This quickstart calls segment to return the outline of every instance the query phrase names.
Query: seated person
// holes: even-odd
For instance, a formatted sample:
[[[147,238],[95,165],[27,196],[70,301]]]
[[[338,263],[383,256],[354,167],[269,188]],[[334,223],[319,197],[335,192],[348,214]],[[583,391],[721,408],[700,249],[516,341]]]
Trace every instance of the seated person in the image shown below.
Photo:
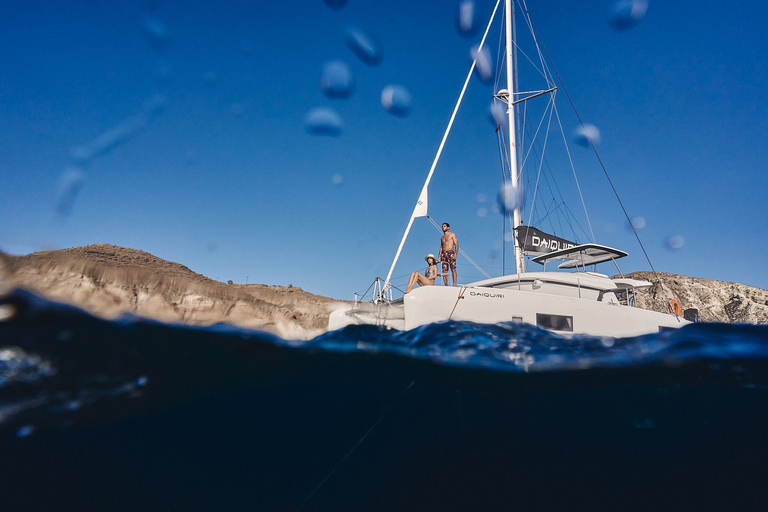
[[[427,286],[434,285],[438,272],[435,255],[430,254],[424,258],[428,262],[428,266],[424,274],[413,272],[410,277],[408,285],[405,292],[407,295],[414,287],[417,284],[421,286]]]

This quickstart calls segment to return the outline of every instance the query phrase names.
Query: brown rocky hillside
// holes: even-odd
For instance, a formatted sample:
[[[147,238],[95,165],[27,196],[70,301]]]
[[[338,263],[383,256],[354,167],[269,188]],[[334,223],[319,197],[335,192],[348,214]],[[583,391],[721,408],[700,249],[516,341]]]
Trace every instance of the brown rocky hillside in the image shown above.
[[[164,260],[144,251],[103,244],[96,244],[82,247],[14,256],[0,252],[0,284],[12,287],[23,287],[53,300],[77,305],[98,316],[112,318],[128,313],[165,322],[180,322],[195,325],[208,325],[222,322],[246,328],[266,330],[287,338],[310,338],[326,330],[329,312],[340,303],[333,299],[308,293],[297,287],[255,284],[227,284],[210,279],[180,264]],[[715,322],[768,324],[768,291],[740,284],[662,273],[636,272],[625,276],[657,283],[653,287],[641,290],[638,296],[638,306],[666,312],[665,298],[676,298],[684,309],[696,308],[702,321]]]
[[[25,288],[51,299],[76,305],[98,316],[114,318],[126,312],[165,322],[181,322],[196,325],[227,323],[242,327],[266,330],[288,338],[308,338],[323,332],[327,327],[329,311],[338,301],[309,293],[297,287],[254,284],[245,285],[221,283],[194,272],[181,264],[164,260],[144,251],[103,244],[96,244],[63,250],[40,252],[22,256],[11,256],[0,252],[0,277],[6,286]]]
[[[638,306],[658,311],[668,311],[664,298],[674,298],[679,301],[683,310],[693,308],[698,310],[700,320],[706,322],[768,324],[768,291],[742,284],[656,272],[634,272],[625,276],[655,283],[652,287],[641,290],[638,294]]]

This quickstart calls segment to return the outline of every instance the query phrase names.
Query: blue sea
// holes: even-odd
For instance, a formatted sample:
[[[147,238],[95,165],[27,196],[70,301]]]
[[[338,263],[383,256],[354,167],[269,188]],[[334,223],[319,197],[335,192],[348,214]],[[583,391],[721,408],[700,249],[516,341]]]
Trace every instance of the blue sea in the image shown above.
[[[108,322],[17,289],[0,302],[0,511],[419,511],[478,510],[766,510],[768,473],[768,326],[702,324],[635,338],[564,337],[527,325],[444,322],[401,333],[372,326],[350,327],[306,341],[285,340],[270,334],[222,325],[204,328],[165,324],[127,317]]]

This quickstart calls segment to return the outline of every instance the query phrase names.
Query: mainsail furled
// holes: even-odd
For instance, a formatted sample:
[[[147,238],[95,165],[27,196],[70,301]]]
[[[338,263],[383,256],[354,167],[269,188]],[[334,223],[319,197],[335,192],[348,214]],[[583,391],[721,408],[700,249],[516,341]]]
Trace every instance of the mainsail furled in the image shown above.
[[[543,254],[570,248],[579,245],[571,241],[548,234],[536,228],[521,225],[516,228],[516,237],[520,246],[525,254]]]

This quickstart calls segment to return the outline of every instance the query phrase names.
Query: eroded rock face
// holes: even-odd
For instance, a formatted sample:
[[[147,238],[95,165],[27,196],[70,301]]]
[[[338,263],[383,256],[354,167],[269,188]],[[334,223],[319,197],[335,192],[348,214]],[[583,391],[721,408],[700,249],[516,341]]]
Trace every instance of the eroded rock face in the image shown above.
[[[180,322],[193,325],[207,325],[222,323],[269,331],[286,338],[310,338],[326,330],[330,310],[338,301],[306,292],[300,288],[254,284],[250,285],[225,284],[198,274],[180,264],[163,260],[143,251],[104,244],[98,244],[64,250],[35,253],[24,256],[11,256],[0,252],[0,278],[6,287],[23,287],[50,299],[75,305],[101,317],[112,319],[126,313],[166,322]]]
[[[179,322],[194,325],[207,325],[222,323],[272,332],[285,338],[306,339],[324,332],[327,327],[329,311],[339,306],[339,301],[308,293],[297,287],[254,284],[227,284],[210,279],[180,264],[160,259],[144,251],[103,244],[36,253],[24,256],[11,256],[0,252],[0,287],[23,287],[50,299],[76,305],[95,315],[110,319],[128,313],[165,322]],[[701,321],[714,322],[768,324],[768,291],[740,284],[663,273],[635,272],[625,276],[657,283],[653,287],[638,291],[638,307],[667,312],[667,299],[674,298],[679,301],[683,309],[696,308]]]
[[[667,312],[666,299],[674,298],[679,301],[683,310],[691,308],[698,309],[700,321],[710,322],[768,324],[768,291],[746,285],[658,272],[636,272],[625,275],[627,277],[654,282],[654,286],[638,291],[638,305],[643,308]]]

